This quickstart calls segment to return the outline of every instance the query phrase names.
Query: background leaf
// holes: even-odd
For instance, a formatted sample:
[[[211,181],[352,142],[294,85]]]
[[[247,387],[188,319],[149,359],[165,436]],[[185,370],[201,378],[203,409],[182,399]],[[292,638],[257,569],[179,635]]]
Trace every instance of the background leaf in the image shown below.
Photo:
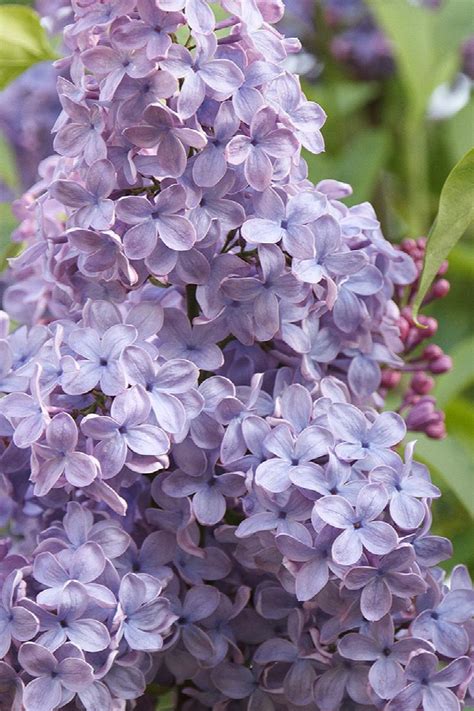
[[[470,516],[474,519],[474,507],[472,467],[472,461],[470,453],[460,440],[450,434],[447,439],[437,441],[431,440],[423,435],[417,435],[416,458],[425,462],[430,468],[436,472],[453,491],[464,505]]]
[[[7,266],[7,259],[16,255],[21,247],[20,243],[15,243],[11,242],[11,234],[17,225],[17,221],[12,212],[10,206],[6,203],[0,203],[0,274]]]
[[[28,7],[15,5],[0,5],[0,87],[1,89],[31,66],[39,62],[58,58],[40,22],[38,14]]]
[[[388,131],[381,129],[369,129],[360,132],[336,156],[320,155],[314,156],[310,154],[305,155],[311,170],[312,179],[316,182],[330,175],[335,179],[351,184],[353,188],[353,194],[344,201],[349,205],[354,205],[366,200],[368,195],[372,194],[390,149],[390,137]]]
[[[459,45],[472,31],[474,20],[471,0],[449,0],[437,11],[402,0],[391,1],[383,0],[366,0],[377,20],[393,43],[393,50],[398,63],[401,81],[405,87],[409,101],[409,110],[418,117],[424,114],[428,100],[435,87],[451,78],[459,66]]]
[[[4,138],[0,134],[0,181],[13,190],[17,190],[19,186],[18,181],[16,161],[15,156],[10,146]]]
[[[474,217],[474,147],[458,162],[449,175],[441,192],[438,214],[429,235],[423,271],[417,296],[413,308],[415,317],[428,290],[442,263],[473,221]]]
[[[453,361],[453,369],[439,378],[435,392],[438,404],[442,408],[446,407],[453,399],[474,383],[474,336],[463,340],[451,353]]]

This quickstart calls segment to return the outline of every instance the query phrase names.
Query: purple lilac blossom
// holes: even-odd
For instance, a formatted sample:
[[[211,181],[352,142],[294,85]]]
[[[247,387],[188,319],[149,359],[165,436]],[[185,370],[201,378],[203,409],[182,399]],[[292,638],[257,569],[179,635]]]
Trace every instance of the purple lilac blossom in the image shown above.
[[[407,427],[397,414],[383,411],[382,369],[402,366],[401,315],[394,298],[418,276],[410,256],[386,243],[371,205],[345,206],[350,187],[329,179],[312,185],[300,149],[322,152],[323,109],[307,100],[285,62],[300,46],[274,29],[284,10],[281,0],[221,0],[219,19],[207,0],[122,0],[102,2],[74,0],[66,9],[63,39],[70,79],[57,82],[62,111],[54,127],[56,154],[42,164],[39,182],[14,206],[21,223],[13,237],[26,247],[10,265],[0,321],[0,475],[2,538],[0,542],[0,683],[16,711],[119,710],[158,702],[156,689],[171,689],[182,711],[238,709],[245,711],[318,711],[461,708],[472,674],[472,588],[460,568],[449,581],[437,564],[450,556],[450,541],[430,535],[430,501],[439,494],[408,444],[404,463],[395,449],[405,437]]]

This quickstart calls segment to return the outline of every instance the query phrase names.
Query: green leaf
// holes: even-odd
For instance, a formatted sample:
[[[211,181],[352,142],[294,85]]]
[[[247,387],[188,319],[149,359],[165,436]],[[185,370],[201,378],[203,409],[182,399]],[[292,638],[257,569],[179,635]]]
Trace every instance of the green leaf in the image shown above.
[[[452,282],[456,282],[457,287],[462,279],[470,281],[474,279],[474,247],[464,242],[459,242],[449,255],[449,270],[448,274]],[[470,305],[464,301],[458,308],[470,308]]]
[[[15,156],[7,141],[0,135],[0,180],[6,185],[13,190],[17,190],[19,186]]]
[[[174,691],[169,691],[171,692],[167,693],[159,698],[156,708],[156,711],[174,711],[176,707],[176,695]]]
[[[471,402],[464,398],[459,397],[451,400],[445,409],[448,436],[452,435],[461,441],[474,459],[474,442],[472,438],[472,432],[474,432],[474,409]]]
[[[425,7],[416,5],[405,0],[367,0],[378,22],[392,41],[395,56],[398,62],[401,80],[405,88],[409,102],[409,112],[419,117],[424,114],[428,100],[435,87],[451,78],[459,65],[459,43],[472,32],[473,23],[472,0],[447,0],[440,9],[435,12]]]
[[[8,265],[7,258],[15,256],[21,248],[21,244],[11,242],[11,234],[17,224],[17,220],[13,215],[10,206],[6,203],[0,203],[0,274]]]
[[[333,81],[329,83],[321,83],[313,84],[302,80],[302,87],[307,98],[320,104],[328,115],[330,121],[334,116],[347,118],[348,115],[363,107],[377,95],[379,88],[376,82],[362,82],[358,83],[345,81]]]
[[[343,148],[335,158],[323,154],[312,157],[305,154],[310,170],[310,178],[316,182],[329,175],[335,179],[351,184],[354,189],[353,195],[344,201],[350,205],[357,204],[372,198],[377,181],[381,171],[385,164],[390,148],[390,138],[387,130],[381,129],[369,129],[357,133],[350,143]]]
[[[474,498],[472,494],[474,481],[472,457],[466,447],[455,436],[451,435],[444,440],[437,441],[429,439],[423,435],[418,435],[416,449],[416,457],[422,460],[442,478],[446,484],[459,498],[472,518],[474,518]]]
[[[461,342],[450,354],[453,360],[453,369],[439,378],[435,392],[436,399],[440,407],[444,409],[453,399],[474,383],[474,336]]]
[[[438,214],[429,235],[423,269],[418,292],[412,309],[415,317],[428,290],[442,263],[473,221],[474,217],[474,147],[458,162],[449,175],[441,191]]]
[[[378,22],[392,41],[395,55],[397,60],[402,81],[415,113],[423,112],[429,95],[431,93],[432,79],[431,73],[435,60],[434,54],[435,14],[425,8],[409,4],[407,0],[399,0],[395,2],[388,2],[384,0],[369,0],[368,2]]]
[[[41,25],[39,15],[28,7],[16,5],[1,5],[0,10],[0,87],[1,89],[31,66],[38,62],[56,59],[57,57],[45,31]]]
[[[446,134],[452,162],[456,162],[472,147],[473,139],[474,113],[474,100],[471,99],[465,107],[451,118],[445,122],[444,127]]]

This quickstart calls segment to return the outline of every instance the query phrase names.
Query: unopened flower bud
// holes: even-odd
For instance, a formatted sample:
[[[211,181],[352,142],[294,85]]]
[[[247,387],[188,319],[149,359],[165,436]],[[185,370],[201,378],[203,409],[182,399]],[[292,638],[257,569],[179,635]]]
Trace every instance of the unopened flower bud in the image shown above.
[[[429,376],[424,372],[417,372],[413,377],[410,384],[415,392],[421,395],[425,395],[433,389],[434,385],[434,379]]]
[[[401,378],[401,373],[398,371],[389,370],[385,370],[382,374],[382,378],[381,385],[384,388],[389,389],[393,389],[399,385]]]
[[[423,354],[423,358],[429,361],[432,361],[437,359],[444,355],[443,351],[438,345],[434,344],[430,344],[424,349]]]
[[[434,374],[440,374],[448,372],[452,369],[452,361],[451,357],[447,355],[444,355],[439,358],[431,362],[430,363],[430,371]]]

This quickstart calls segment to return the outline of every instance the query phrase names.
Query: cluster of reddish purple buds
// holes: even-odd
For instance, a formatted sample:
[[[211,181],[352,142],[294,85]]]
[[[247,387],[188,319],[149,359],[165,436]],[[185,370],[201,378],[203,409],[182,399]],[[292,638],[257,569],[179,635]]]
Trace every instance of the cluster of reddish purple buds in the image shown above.
[[[438,321],[433,316],[419,315],[415,321],[413,313],[413,305],[418,289],[427,241],[425,237],[417,240],[405,239],[401,244],[401,250],[412,257],[418,272],[418,278],[407,288],[398,288],[397,301],[401,306],[399,324],[401,340],[404,344],[404,366],[399,370],[386,370],[383,374],[382,386],[388,390],[393,389],[400,385],[404,373],[412,374],[403,394],[402,402],[398,410],[404,417],[409,430],[421,432],[434,439],[440,439],[446,436],[445,413],[437,407],[436,399],[432,394],[436,382],[434,377],[448,372],[452,366],[452,359],[435,343],[424,344],[435,336],[438,328]],[[448,268],[447,260],[441,265],[436,278],[423,302],[424,306],[447,295],[450,289],[450,282],[444,277]]]

